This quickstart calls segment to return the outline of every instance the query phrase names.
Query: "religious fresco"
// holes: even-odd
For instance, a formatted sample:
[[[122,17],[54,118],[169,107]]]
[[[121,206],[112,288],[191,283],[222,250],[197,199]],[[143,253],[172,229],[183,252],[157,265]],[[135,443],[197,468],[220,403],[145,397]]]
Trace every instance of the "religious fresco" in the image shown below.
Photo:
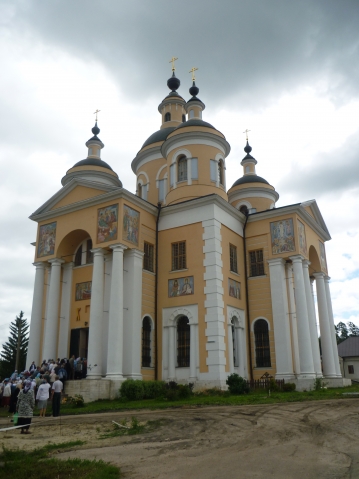
[[[38,251],[37,256],[40,257],[51,255],[53,255],[55,251],[55,247],[56,229],[57,222],[52,223],[40,226],[39,234],[38,247]]]
[[[112,205],[98,209],[97,230],[97,242],[101,243],[117,239],[118,223],[118,205]]]
[[[168,280],[168,296],[171,297],[184,296],[194,294],[194,276],[179,278]]]
[[[240,283],[232,279],[228,278],[228,284],[229,292],[229,296],[233,297],[237,299],[240,299]]]
[[[294,231],[293,224],[293,220],[290,218],[288,219],[274,222],[270,223],[271,238],[272,246],[272,254],[277,254],[295,251]]]
[[[139,223],[140,223],[139,219],[140,213],[126,205],[124,205],[123,214],[123,234],[122,239],[132,243],[135,245],[138,245],[139,237]]]
[[[87,282],[77,283],[76,286],[75,301],[87,300],[91,298],[91,296],[92,282],[91,281]]]
[[[321,266],[324,271],[327,271],[327,264],[326,259],[325,248],[324,244],[320,241],[319,242],[320,260],[320,262]]]
[[[298,222],[298,228],[299,248],[299,252],[305,255],[307,255],[307,248],[305,231],[305,227],[303,223],[301,221],[297,220]]]

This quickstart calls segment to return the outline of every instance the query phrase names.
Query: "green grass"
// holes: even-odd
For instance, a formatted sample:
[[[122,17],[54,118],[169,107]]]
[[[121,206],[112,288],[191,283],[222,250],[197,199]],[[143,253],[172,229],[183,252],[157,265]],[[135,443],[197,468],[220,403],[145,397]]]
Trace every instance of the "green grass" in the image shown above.
[[[120,479],[120,471],[117,467],[107,464],[102,461],[94,461],[74,459],[60,460],[50,456],[51,452],[63,449],[70,449],[75,446],[84,444],[83,440],[59,444],[51,444],[41,448],[28,452],[21,450],[8,450],[5,447],[0,455],[0,476],[9,479],[41,479]]]
[[[231,395],[227,392],[221,392],[217,393],[214,391],[193,396],[187,399],[172,401],[165,399],[152,399],[136,401],[127,401],[123,399],[109,400],[101,400],[86,404],[80,408],[67,404],[61,406],[61,415],[75,415],[97,413],[116,411],[130,411],[144,409],[157,409],[204,406],[220,406],[243,405],[267,404],[305,401],[337,399],[347,399],[349,396],[343,396],[343,393],[352,392],[359,392],[359,385],[356,385],[344,388],[322,389],[318,391],[313,390],[305,392],[272,392],[270,398],[266,390],[255,391],[248,394],[239,396]],[[0,417],[5,417],[9,415],[5,409],[0,411]],[[48,416],[52,413],[49,405],[48,410]],[[38,415],[38,411],[35,407],[34,414]]]
[[[100,439],[105,439],[111,437],[125,436],[151,432],[158,428],[167,422],[164,420],[156,420],[148,421],[143,424],[139,423],[138,419],[133,416],[130,422],[126,418],[119,422],[120,426],[114,423],[113,425],[113,429],[106,432],[100,436]],[[120,427],[124,425],[126,427]]]

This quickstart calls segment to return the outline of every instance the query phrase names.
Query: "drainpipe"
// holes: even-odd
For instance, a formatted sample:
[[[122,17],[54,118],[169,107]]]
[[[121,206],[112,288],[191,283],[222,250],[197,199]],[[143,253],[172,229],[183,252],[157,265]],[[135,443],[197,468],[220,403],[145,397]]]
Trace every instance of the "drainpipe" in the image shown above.
[[[243,240],[244,258],[245,276],[244,274],[245,284],[246,295],[247,325],[247,340],[249,351],[249,362],[250,376],[250,380],[253,380],[252,354],[251,344],[250,327],[250,316],[249,299],[248,288],[247,271],[246,240],[246,236],[245,232],[249,214],[247,212],[245,222],[243,228]]]
[[[156,222],[156,240],[155,263],[155,380],[158,380],[158,333],[159,335],[158,326],[158,229],[159,221],[161,210],[161,203],[159,202],[157,206],[158,212]]]

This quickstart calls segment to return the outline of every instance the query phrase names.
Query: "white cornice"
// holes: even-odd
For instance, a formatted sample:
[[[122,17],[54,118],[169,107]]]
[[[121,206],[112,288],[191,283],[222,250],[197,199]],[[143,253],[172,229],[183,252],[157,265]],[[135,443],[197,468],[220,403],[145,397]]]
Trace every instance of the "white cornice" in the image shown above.
[[[170,152],[175,148],[179,146],[194,144],[203,144],[212,146],[216,147],[221,150],[226,158],[230,151],[230,146],[226,139],[221,136],[215,134],[210,132],[198,131],[185,131],[175,130],[169,134],[177,133],[176,134],[167,138],[164,142],[161,147],[162,156],[166,158]],[[186,128],[199,128],[198,127],[191,127]]]
[[[160,159],[164,159],[161,152],[161,145],[156,146],[143,151],[139,151],[135,158],[133,160],[131,164],[132,171],[136,174],[137,171],[139,167],[141,167],[146,163],[153,160]]]
[[[262,197],[273,200],[276,202],[279,198],[279,194],[274,190],[268,188],[262,187],[252,187],[245,188],[236,190],[228,194],[229,201],[232,202],[242,198],[251,197],[251,198],[256,197]]]
[[[329,241],[331,237],[327,228],[324,222],[319,223],[305,210],[303,204],[299,204],[291,205],[285,207],[275,208],[261,212],[249,215],[248,219],[248,223],[259,221],[265,219],[273,219],[280,216],[288,214],[296,214],[313,229],[323,241]]]
[[[157,207],[142,199],[127,190],[120,188],[111,188],[111,190],[103,194],[58,208],[51,210],[49,206],[50,201],[56,199],[55,204],[62,198],[71,190],[68,190],[64,195],[63,191],[69,184],[68,184],[41,207],[33,213],[30,217],[31,220],[38,222],[50,219],[77,211],[109,201],[123,199],[131,202],[140,208],[152,214],[157,215]]]

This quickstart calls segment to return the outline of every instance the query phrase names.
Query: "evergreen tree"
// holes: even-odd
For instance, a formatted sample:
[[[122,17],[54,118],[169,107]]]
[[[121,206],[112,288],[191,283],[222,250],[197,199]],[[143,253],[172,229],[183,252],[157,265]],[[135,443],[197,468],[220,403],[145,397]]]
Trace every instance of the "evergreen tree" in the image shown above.
[[[337,343],[339,344],[340,343],[349,337],[349,334],[348,329],[345,323],[341,322],[339,322],[335,327]]]
[[[21,311],[19,316],[10,324],[10,335],[8,341],[2,345],[3,349],[0,354],[0,376],[3,378],[8,377],[17,369],[19,373],[25,369],[27,352],[29,337],[29,326],[26,319],[22,316],[25,314]]]
[[[348,322],[348,326],[349,336],[359,336],[359,329],[354,323],[350,322]]]

